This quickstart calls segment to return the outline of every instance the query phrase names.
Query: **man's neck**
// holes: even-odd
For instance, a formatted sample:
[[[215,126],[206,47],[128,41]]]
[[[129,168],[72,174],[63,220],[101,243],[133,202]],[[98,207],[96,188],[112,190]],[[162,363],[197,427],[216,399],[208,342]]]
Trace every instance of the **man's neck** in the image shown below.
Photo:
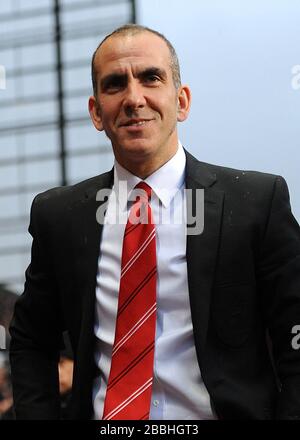
[[[170,150],[169,154],[164,154],[160,157],[150,158],[145,160],[144,158],[140,161],[136,161],[122,160],[122,158],[116,157],[116,159],[120,165],[134,175],[144,180],[160,168],[166,163],[175,155],[178,150],[178,142],[175,149]]]

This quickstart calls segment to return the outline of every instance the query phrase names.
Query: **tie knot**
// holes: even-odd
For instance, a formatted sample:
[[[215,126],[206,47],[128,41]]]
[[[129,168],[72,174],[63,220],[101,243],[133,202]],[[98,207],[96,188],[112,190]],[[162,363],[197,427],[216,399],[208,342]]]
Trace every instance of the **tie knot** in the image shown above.
[[[137,195],[142,199],[144,200],[146,199],[149,201],[151,197],[152,188],[146,183],[142,181],[135,186],[136,191],[137,190],[140,190]]]

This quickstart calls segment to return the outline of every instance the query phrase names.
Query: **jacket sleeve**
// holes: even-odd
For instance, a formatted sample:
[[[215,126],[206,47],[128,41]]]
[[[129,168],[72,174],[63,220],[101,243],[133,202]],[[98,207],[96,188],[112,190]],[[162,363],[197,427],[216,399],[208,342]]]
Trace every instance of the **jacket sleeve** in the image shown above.
[[[265,317],[271,339],[274,361],[280,383],[280,391],[277,409],[277,419],[300,419],[300,349],[293,342],[295,326],[300,326],[300,228],[291,211],[287,185],[283,177],[277,177],[273,189],[273,194],[261,249],[260,262],[258,269],[258,278]]]
[[[62,328],[59,307],[58,293],[48,252],[49,247],[50,233],[42,216],[44,201],[40,202],[38,195],[32,203],[29,231],[33,238],[30,264],[26,271],[26,279],[23,293],[16,302],[14,314],[10,328],[11,339],[10,350],[10,356],[14,404],[17,419],[58,419],[60,415],[60,404],[58,374],[58,362]]]

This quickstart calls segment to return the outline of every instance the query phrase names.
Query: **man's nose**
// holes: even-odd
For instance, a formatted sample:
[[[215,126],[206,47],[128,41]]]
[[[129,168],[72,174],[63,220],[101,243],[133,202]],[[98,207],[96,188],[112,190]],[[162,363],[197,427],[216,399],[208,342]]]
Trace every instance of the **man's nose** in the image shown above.
[[[135,81],[133,81],[128,84],[123,102],[125,109],[130,110],[140,108],[144,106],[146,101],[145,98],[142,85]]]

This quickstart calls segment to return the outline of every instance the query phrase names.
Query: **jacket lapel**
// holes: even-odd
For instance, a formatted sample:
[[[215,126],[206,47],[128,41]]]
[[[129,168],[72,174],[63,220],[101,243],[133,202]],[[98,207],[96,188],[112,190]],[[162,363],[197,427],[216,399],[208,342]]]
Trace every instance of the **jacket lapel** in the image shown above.
[[[196,189],[204,189],[204,228],[202,233],[195,235],[187,235],[187,260],[188,280],[191,309],[195,343],[199,364],[201,370],[201,361],[204,357],[204,352],[210,308],[211,293],[213,285],[215,268],[216,264],[222,219],[224,193],[212,187],[216,181],[216,176],[212,174],[204,163],[198,161],[186,151],[187,162],[186,167],[186,188],[192,190],[191,193],[187,192],[187,197],[192,197],[195,204]]]
[[[97,194],[99,190],[104,189],[111,190],[113,182],[113,170],[96,178],[92,183],[85,191],[82,199],[78,202],[74,208],[73,215],[77,215],[77,220],[72,233],[76,249],[74,249],[77,273],[75,275],[77,282],[76,288],[80,290],[80,294],[82,299],[80,314],[81,318],[78,348],[78,354],[77,365],[78,371],[75,377],[78,380],[73,389],[79,394],[73,398],[79,406],[75,410],[79,418],[89,418],[92,410],[92,385],[95,373],[94,354],[94,341],[95,343],[94,330],[95,296],[99,252],[100,250],[100,243],[103,225],[97,221],[96,215],[99,208],[104,207],[103,203],[108,199],[96,200]]]

